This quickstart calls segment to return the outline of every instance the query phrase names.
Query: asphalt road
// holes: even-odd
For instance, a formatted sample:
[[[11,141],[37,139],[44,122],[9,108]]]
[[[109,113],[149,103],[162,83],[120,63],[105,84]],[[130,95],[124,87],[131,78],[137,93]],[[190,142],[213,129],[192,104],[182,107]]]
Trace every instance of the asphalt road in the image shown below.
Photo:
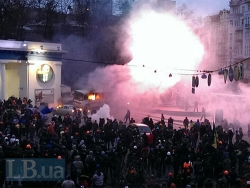
[[[143,118],[148,117],[152,118],[154,122],[156,122],[160,121],[161,117],[161,114],[163,114],[166,120],[170,117],[172,117],[174,120],[174,127],[176,128],[182,126],[183,126],[183,121],[185,117],[188,117],[189,120],[198,121],[196,120],[201,118],[201,112],[193,112],[191,108],[187,111],[184,110],[184,109],[177,107],[165,105],[160,105],[152,109],[142,109],[131,113],[131,117],[133,117],[136,121],[137,122],[141,122]],[[212,122],[213,121],[213,117],[208,113],[207,119]]]

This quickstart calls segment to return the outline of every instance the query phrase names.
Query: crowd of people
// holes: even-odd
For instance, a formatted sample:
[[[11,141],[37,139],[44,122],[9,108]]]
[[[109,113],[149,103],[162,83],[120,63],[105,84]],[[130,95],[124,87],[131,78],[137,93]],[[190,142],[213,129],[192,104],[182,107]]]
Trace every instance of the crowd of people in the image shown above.
[[[86,187],[145,187],[186,188],[195,187],[199,188],[232,187],[250,187],[250,162],[249,143],[245,141],[241,128],[236,130],[226,126],[216,126],[207,120],[201,121],[189,121],[187,116],[183,122],[183,127],[176,128],[173,118],[165,119],[163,114],[159,117],[159,121],[155,122],[149,117],[145,117],[142,122],[150,127],[152,134],[141,134],[133,124],[134,120],[127,115],[126,123],[113,119],[100,118],[99,121],[94,121],[90,118],[85,118],[82,122],[67,115],[63,116],[54,116],[50,119],[44,119],[39,110],[26,110],[33,105],[31,100],[10,97],[9,99],[0,102],[0,187],[20,186],[25,187]],[[65,159],[66,165],[65,181],[61,182],[16,181],[5,181],[5,158],[44,158]]]

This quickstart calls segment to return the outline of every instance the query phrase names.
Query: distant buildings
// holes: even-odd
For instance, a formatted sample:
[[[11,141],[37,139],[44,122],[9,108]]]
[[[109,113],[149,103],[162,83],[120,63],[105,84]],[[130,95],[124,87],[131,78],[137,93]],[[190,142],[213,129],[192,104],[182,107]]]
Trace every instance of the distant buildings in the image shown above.
[[[225,67],[241,61],[245,59],[250,57],[250,0],[232,0],[229,2],[230,10],[221,10],[217,15],[208,16],[205,20],[204,25],[202,29],[202,40],[205,46],[206,53],[204,59],[204,63],[207,69],[212,70]]]

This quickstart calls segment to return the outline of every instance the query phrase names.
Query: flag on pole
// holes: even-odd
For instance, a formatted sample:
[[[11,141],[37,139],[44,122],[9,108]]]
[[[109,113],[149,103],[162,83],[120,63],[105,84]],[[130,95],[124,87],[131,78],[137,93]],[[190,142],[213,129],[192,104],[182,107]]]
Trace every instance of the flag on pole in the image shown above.
[[[212,146],[217,149],[217,133],[214,121],[213,122],[213,142]]]

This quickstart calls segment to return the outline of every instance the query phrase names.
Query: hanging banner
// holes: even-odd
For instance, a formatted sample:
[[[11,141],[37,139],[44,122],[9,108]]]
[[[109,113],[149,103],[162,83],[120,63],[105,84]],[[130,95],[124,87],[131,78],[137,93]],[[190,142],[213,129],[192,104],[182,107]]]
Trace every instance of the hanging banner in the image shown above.
[[[211,84],[211,80],[212,82],[211,78],[211,74],[208,74],[208,86],[212,85]]]
[[[229,70],[229,78],[230,82],[232,82],[234,78],[234,71],[232,67],[230,67]]]
[[[228,76],[228,70],[226,69],[224,69],[224,82],[226,83]]]
[[[244,79],[244,71],[243,64],[240,64],[239,67],[239,79],[242,79],[240,80]]]
[[[192,88],[192,94],[195,94],[195,88]]]
[[[197,88],[199,85],[199,78],[200,77],[196,76],[196,82],[195,80],[196,86]]]
[[[222,69],[218,71],[219,76],[220,75],[224,75],[224,70]]]
[[[194,75],[192,78],[192,87],[195,87],[196,85],[196,79]]]
[[[239,74],[240,76],[239,72],[239,68],[237,64],[234,68],[234,80],[237,81],[239,80]]]

